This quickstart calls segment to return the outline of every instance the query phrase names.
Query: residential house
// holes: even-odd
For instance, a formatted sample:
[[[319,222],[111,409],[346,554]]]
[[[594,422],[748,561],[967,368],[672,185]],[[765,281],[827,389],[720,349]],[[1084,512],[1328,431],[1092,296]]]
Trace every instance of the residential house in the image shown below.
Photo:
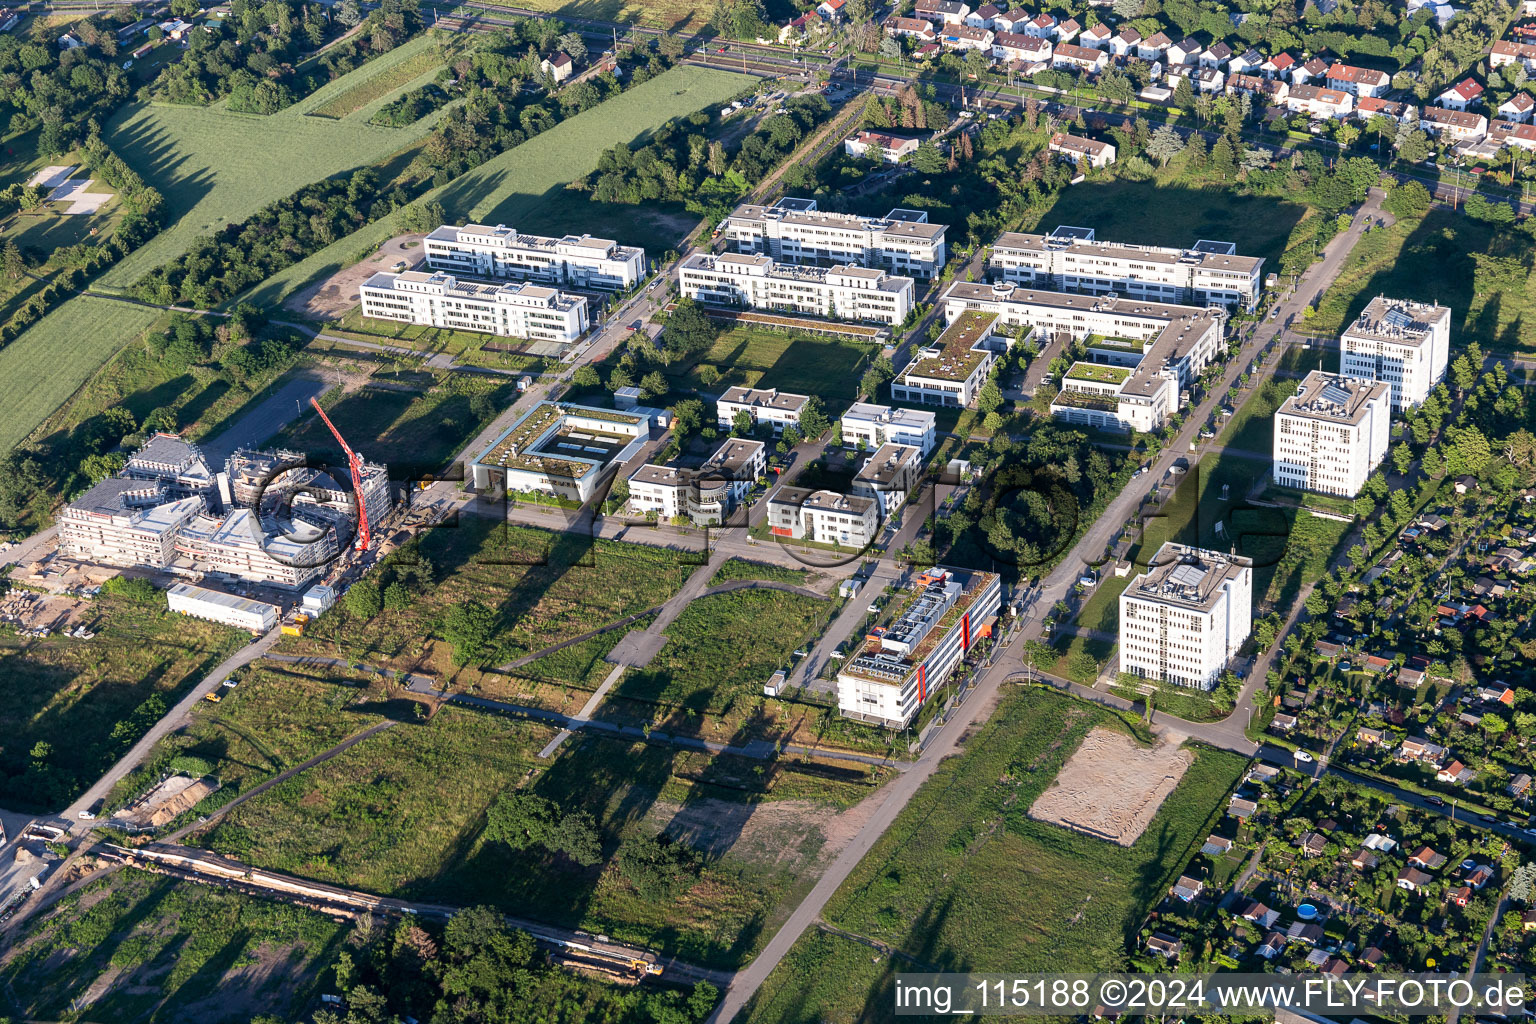
[[[1480,686],[1475,691],[1478,699],[1486,703],[1497,703],[1509,707],[1514,707],[1515,694],[1512,689],[1500,682],[1492,685]]]
[[[1181,941],[1164,933],[1159,932],[1150,937],[1146,943],[1146,947],[1152,954],[1171,959],[1175,958],[1180,954],[1182,947]]]
[[[1096,49],[1106,49],[1113,35],[1112,29],[1104,23],[1100,22],[1083,31],[1078,41],[1081,46]]]
[[[1170,890],[1170,895],[1184,902],[1190,902],[1199,897],[1205,887],[1203,881],[1186,876],[1181,876]]]
[[[1052,15],[1043,12],[1027,22],[1021,30],[1024,34],[1033,35],[1041,38],[1054,39],[1057,26],[1057,19]]]
[[[1000,11],[992,16],[990,28],[998,32],[1017,32],[1021,30],[1023,25],[1029,21],[1031,16],[1021,9],[1004,12]]]
[[[882,24],[886,34],[895,37],[906,37],[913,38],[925,43],[937,41],[937,34],[931,22],[917,18],[894,16],[889,18]]]
[[[1134,27],[1126,26],[1110,39],[1108,46],[1109,52],[1118,57],[1124,57],[1135,53],[1142,40],[1141,34]]]
[[[917,0],[914,11],[916,17],[949,25],[963,23],[971,11],[969,5],[959,0]]]
[[[1332,65],[1326,72],[1326,83],[1329,88],[1348,93],[1357,97],[1381,97],[1390,89],[1390,76],[1382,71],[1344,64],[1340,62]]]
[[[864,130],[846,140],[844,144],[846,153],[857,158],[865,157],[873,148],[879,147],[883,161],[889,163],[898,163],[915,153],[919,146],[921,140],[909,137],[901,137],[882,132]]]
[[[1287,932],[1288,940],[1314,946],[1324,938],[1324,931],[1322,925],[1318,923],[1297,921],[1291,925]]]
[[[1396,881],[1397,887],[1409,891],[1417,891],[1433,882],[1433,877],[1414,867],[1409,866],[1402,869],[1399,873]]]
[[[1398,685],[1406,689],[1417,689],[1423,682],[1427,674],[1425,669],[1405,665],[1398,671]]]
[[[1218,40],[1198,54],[1198,62],[1201,67],[1212,68],[1221,68],[1231,60],[1233,56],[1232,48],[1223,41]]]
[[[1360,97],[1356,104],[1356,113],[1363,121],[1379,114],[1389,117],[1401,124],[1408,123],[1417,119],[1417,107],[1408,103],[1383,99],[1379,97]]]
[[[1403,740],[1398,752],[1398,759],[1402,761],[1412,760],[1435,765],[1441,764],[1447,752],[1446,748],[1421,737],[1408,737]]]
[[[1280,53],[1265,59],[1259,67],[1259,72],[1264,78],[1290,80],[1291,73],[1297,65],[1296,59],[1286,53]]]
[[[1281,713],[1276,713],[1271,722],[1271,728],[1281,732],[1291,732],[1296,726],[1298,721],[1296,715]]]
[[[1200,43],[1192,38],[1187,38],[1179,42],[1170,44],[1165,52],[1165,64],[1169,66],[1197,63],[1204,48]]]
[[[1049,152],[1061,154],[1064,159],[1075,164],[1085,160],[1091,168],[1101,168],[1115,162],[1116,150],[1112,144],[1092,139],[1056,132],[1051,138],[1048,145]]]
[[[1318,57],[1313,57],[1304,63],[1293,65],[1290,72],[1290,81],[1293,86],[1321,81],[1325,79],[1329,65]]]
[[[1209,835],[1201,849],[1201,853],[1208,856],[1218,856],[1229,852],[1232,847],[1232,840],[1228,838],[1214,835]]]
[[[1351,860],[1351,866],[1360,871],[1374,870],[1379,864],[1379,858],[1374,851],[1361,847],[1353,856]]]
[[[541,70],[552,78],[557,84],[566,81],[572,74],[574,67],[571,57],[563,52],[559,52],[552,58],[547,58],[541,61]]]
[[[1467,78],[1445,90],[1436,97],[1436,104],[1449,110],[1465,111],[1478,102],[1484,91],[1483,86],[1471,78]]]
[[[1229,800],[1227,815],[1241,819],[1247,819],[1253,817],[1257,810],[1257,803],[1252,800],[1238,797],[1234,795]]]
[[[1136,55],[1147,61],[1161,61],[1172,44],[1172,40],[1164,32],[1157,32],[1151,36],[1141,40],[1136,45]]]
[[[1523,91],[1514,94],[1511,98],[1499,105],[1497,112],[1500,119],[1518,123],[1524,123],[1530,121],[1533,113],[1536,109],[1536,101],[1531,94]]]
[[[831,23],[835,23],[841,20],[844,14],[846,0],[822,0],[815,9],[817,14]]]
[[[978,8],[965,17],[964,22],[972,27],[995,29],[994,20],[1001,12],[995,4],[989,3]]]
[[[1385,742],[1386,735],[1383,729],[1361,728],[1356,732],[1356,744],[1364,746],[1378,746]]]
[[[1472,891],[1470,887],[1464,885],[1453,888],[1447,891],[1445,899],[1447,903],[1453,904],[1460,907],[1466,907],[1471,897]]]
[[[1289,94],[1289,84],[1282,80],[1266,78],[1252,74],[1232,73],[1227,76],[1225,90],[1230,95],[1245,94],[1261,98],[1266,103],[1272,105],[1282,105]]]
[[[1431,871],[1437,870],[1447,864],[1447,857],[1428,846],[1424,846],[1408,857],[1408,865]]]
[[[1475,773],[1469,769],[1458,760],[1453,760],[1439,770],[1436,777],[1438,781],[1464,786],[1475,778]]]
[[[1223,72],[1215,68],[1201,66],[1192,68],[1187,66],[1180,66],[1179,70],[1183,72],[1197,94],[1219,95],[1223,89],[1225,77]]]
[[[1271,928],[1280,916],[1279,912],[1255,900],[1248,900],[1234,913],[1237,917],[1257,924],[1266,929]]]
[[[1395,839],[1372,831],[1362,842],[1363,847],[1383,853],[1388,853],[1398,845]]]
[[[1265,58],[1256,49],[1250,48],[1239,54],[1233,54],[1227,64],[1227,71],[1229,75],[1236,74],[1263,75],[1261,69],[1265,62]]]
[[[1490,69],[1497,69],[1508,64],[1517,63],[1523,65],[1528,73],[1536,70],[1536,43],[1515,41],[1499,40],[1492,44],[1489,60]]]
[[[1527,152],[1536,151],[1536,125],[1499,119],[1495,119],[1489,122],[1486,138],[1488,143],[1498,148],[1518,148]],[[1523,566],[1520,571],[1527,571]],[[1521,566],[1528,565],[1522,561]]]
[[[978,50],[990,52],[994,36],[993,30],[976,28],[962,24],[949,24],[940,31],[939,42],[945,48],[959,51]]]
[[[1308,84],[1293,84],[1284,104],[1291,110],[1308,114],[1310,116],[1334,119],[1348,116],[1354,108],[1354,97],[1348,93]]]
[[[1256,954],[1266,959],[1271,959],[1283,952],[1287,944],[1286,936],[1277,931],[1271,931],[1266,936],[1263,942],[1256,950]]]
[[[1325,851],[1327,844],[1327,837],[1317,832],[1311,832],[1302,836],[1298,841],[1298,845],[1304,857],[1314,857],[1322,855]]]
[[[1494,878],[1494,869],[1489,865],[1477,865],[1465,877],[1466,884],[1474,890],[1482,890]]]

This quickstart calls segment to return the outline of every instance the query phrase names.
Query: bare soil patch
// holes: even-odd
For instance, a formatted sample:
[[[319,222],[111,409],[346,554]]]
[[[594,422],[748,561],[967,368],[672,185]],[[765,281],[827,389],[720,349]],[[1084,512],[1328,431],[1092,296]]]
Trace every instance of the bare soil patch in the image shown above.
[[[113,819],[135,827],[144,827],[164,825],[194,807],[217,788],[216,784],[209,778],[194,779],[185,775],[175,775],[162,781],[140,798],[114,814]]]
[[[1029,811],[1031,818],[1071,829],[1124,846],[1132,845],[1149,824],[1163,801],[1174,789],[1195,758],[1192,752],[1164,739],[1148,749],[1122,732],[1098,727],[1090,732],[1061,770],[1053,784],[1038,797]]]

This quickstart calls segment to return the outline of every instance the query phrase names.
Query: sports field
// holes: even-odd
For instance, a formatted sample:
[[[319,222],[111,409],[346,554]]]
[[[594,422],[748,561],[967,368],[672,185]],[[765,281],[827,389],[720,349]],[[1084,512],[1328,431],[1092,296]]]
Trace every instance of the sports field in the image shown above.
[[[7,405],[5,416],[0,417],[0,452],[10,450],[68,399],[100,366],[157,320],[161,311],[97,297],[80,296],[65,303],[0,350],[0,378],[3,382]]]
[[[514,223],[520,230],[565,232],[571,229],[570,221],[551,216],[549,193],[559,194],[565,184],[592,172],[602,151],[654,130],[670,119],[722,101],[740,91],[748,81],[739,74],[688,65],[673,69],[567,121],[492,160],[442,188],[425,194],[420,201],[439,199],[450,217],[465,219],[489,218],[489,222]],[[364,227],[277,274],[239,298],[261,305],[275,305],[313,282],[365,257],[400,231],[394,214]],[[593,233],[608,231],[600,217],[592,217]]]
[[[343,171],[379,162],[422,138],[441,112],[403,129],[372,126],[361,118],[306,117],[309,112],[340,101],[354,89],[363,89],[376,77],[390,78],[400,58],[392,62],[374,61],[339,79],[295,105],[270,116],[233,114],[220,107],[132,104],[109,123],[104,134],[109,145],[167,199],[169,223],[165,231],[110,270],[100,282],[110,288],[127,288],[150,270],[180,255],[194,239],[246,218],[260,208],[309,184]],[[400,48],[426,47],[425,39]]]

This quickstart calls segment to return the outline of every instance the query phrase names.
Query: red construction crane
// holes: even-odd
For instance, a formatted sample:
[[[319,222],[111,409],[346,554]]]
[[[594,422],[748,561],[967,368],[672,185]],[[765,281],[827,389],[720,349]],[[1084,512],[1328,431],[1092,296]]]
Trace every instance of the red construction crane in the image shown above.
[[[347,457],[358,513],[358,533],[356,547],[358,551],[367,551],[371,542],[371,534],[363,486],[363,462],[360,456],[351,449],[337,429],[326,415],[316,399],[312,397],[311,404],[334,436]]]

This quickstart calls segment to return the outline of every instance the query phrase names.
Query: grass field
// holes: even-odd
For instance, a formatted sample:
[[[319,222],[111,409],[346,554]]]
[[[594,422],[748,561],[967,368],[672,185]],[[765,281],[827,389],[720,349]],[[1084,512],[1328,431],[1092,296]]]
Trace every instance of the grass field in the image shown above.
[[[601,224],[606,237],[655,247],[656,236],[678,235],[677,224],[647,213],[642,207],[626,207],[628,221],[615,224],[601,219],[606,208],[589,202],[585,193],[567,193],[563,186],[592,172],[602,151],[638,138],[671,119],[734,96],[751,81],[743,76],[713,69],[685,66],[675,68],[561,124],[421,198],[443,202],[450,218],[471,219],[473,210],[494,210],[487,214],[526,231],[568,232],[571,222]],[[240,297],[261,305],[276,305],[313,282],[369,255],[385,241],[401,232],[393,214],[346,236],[268,279]]]
[[[310,116],[340,120],[406,86],[442,65],[443,55],[440,44],[428,35],[421,35],[366,64],[360,71],[372,69],[372,74],[355,81],[338,93],[327,88],[317,104],[311,99],[304,104]],[[357,74],[343,77],[357,80]]]
[[[69,300],[0,350],[0,381],[4,381],[7,404],[5,415],[0,418],[0,451],[8,451],[28,435],[74,393],[104,363],[158,320],[161,311],[88,296]]]
[[[1241,255],[1263,257],[1273,266],[1285,250],[1290,233],[1308,211],[1306,206],[1262,197],[1239,195],[1222,187],[1192,188],[1183,185],[1113,180],[1083,182],[1061,191],[1052,205],[1027,220],[1022,230],[1050,230],[1060,225],[1092,225],[1098,239],[1142,244],[1186,247],[1203,238],[1236,242]]]
[[[483,518],[465,516],[457,526],[429,530],[420,545],[421,556],[431,563],[437,583],[403,610],[387,610],[361,623],[339,606],[315,622],[303,638],[284,638],[284,647],[295,652],[333,654],[340,650],[397,667],[417,667],[442,675],[473,681],[479,676],[473,671],[454,672],[447,644],[435,639],[438,623],[452,605],[475,599],[493,610],[496,617],[489,664],[498,665],[663,603],[682,585],[692,567],[681,563],[676,553],[660,548],[501,525]],[[609,648],[623,636],[621,631],[603,636]]]
[[[221,785],[211,803],[220,804],[269,777],[305,761],[398,710],[388,704],[391,696],[377,676],[345,669],[278,663],[260,663],[239,673],[237,687],[224,689],[220,703],[199,702],[186,725],[156,744],[139,768],[124,778],[107,797],[107,810],[117,808],[148,788],[175,757],[186,755],[203,759]]]
[[[721,332],[714,345],[692,364],[679,363],[665,370],[675,390],[719,392],[730,386],[772,386],[784,391],[818,394],[829,403],[853,401],[866,360],[877,353],[877,347],[848,340],[798,335],[751,327],[740,327]],[[722,374],[718,383],[706,387],[698,376],[704,365],[714,366]]]
[[[500,4],[493,0],[488,6],[499,5],[546,12],[566,17],[590,19],[681,31],[690,28],[702,28],[709,20],[710,8],[693,0],[533,0],[527,3],[511,0]]]
[[[1243,757],[1200,747],[1196,761],[1140,838],[1127,848],[1032,820],[1026,811],[1093,726],[1124,727],[1109,712],[1051,693],[1031,691],[1010,695],[962,756],[941,766],[829,902],[825,917],[836,926],[889,943],[924,962],[949,970],[1008,971],[1051,970],[1112,970],[1125,962],[1126,942],[1188,855],[1243,767]]]
[[[721,713],[731,704],[761,693],[761,688],[775,670],[788,666],[790,650],[817,634],[827,621],[832,603],[777,590],[742,590],[695,599],[665,631],[669,641],[646,667],[629,672],[613,692],[622,697],[682,706],[691,714]]]
[[[64,898],[17,940],[15,955],[0,973],[18,1011],[28,1019],[91,1019],[137,1024],[153,1021],[200,1021],[206,1024],[235,1024],[270,1012],[282,1019],[298,1019],[323,990],[320,968],[340,949],[348,927],[319,913],[132,869],[123,869]]]
[[[166,196],[168,227],[157,236],[118,264],[100,279],[106,287],[127,288],[152,269],[182,254],[194,239],[243,220],[257,210],[303,186],[346,170],[377,163],[409,147],[429,130],[435,114],[404,130],[371,126],[353,119],[334,120],[304,115],[367,83],[380,70],[371,62],[324,87],[305,100],[275,114],[263,116],[230,113],[220,107],[132,104],[108,123],[103,134],[112,149]]]
[[[1262,454],[1273,453],[1273,421],[1275,413],[1285,400],[1296,393],[1299,381],[1287,378],[1270,378],[1241,405],[1216,440],[1219,445]],[[1255,462],[1255,468],[1268,469]]]
[[[98,636],[87,641],[57,635],[43,640],[22,639],[12,631],[0,636],[0,679],[6,689],[0,707],[0,734],[6,738],[0,752],[0,799],[7,808],[59,809],[99,776],[175,703],[184,687],[200,679],[241,644],[246,635],[230,628],[169,613],[162,604],[147,606],[101,596],[85,619]]]
[[[808,570],[750,561],[737,558],[730,558],[725,561],[710,582],[711,587],[728,581],[748,579],[774,581],[800,585],[806,584]]]

